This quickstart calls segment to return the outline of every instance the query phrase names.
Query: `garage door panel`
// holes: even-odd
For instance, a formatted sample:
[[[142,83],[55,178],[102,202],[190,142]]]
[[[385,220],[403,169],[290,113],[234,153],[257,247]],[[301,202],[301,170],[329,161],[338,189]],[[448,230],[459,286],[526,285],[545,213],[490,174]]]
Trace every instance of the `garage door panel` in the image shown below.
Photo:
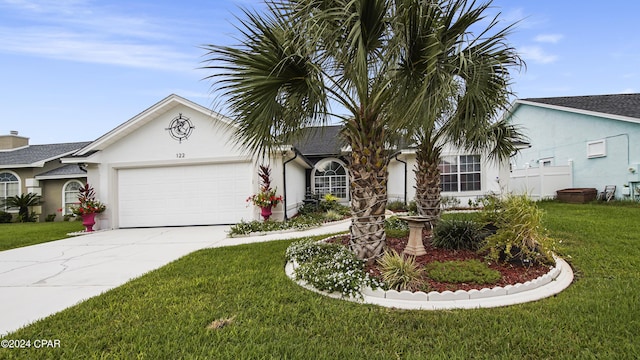
[[[120,227],[200,225],[235,223],[242,219],[247,219],[252,215],[246,205],[245,199],[251,192],[250,163],[231,163],[229,164],[195,165],[190,166],[125,169],[118,170],[118,181],[119,215]]]

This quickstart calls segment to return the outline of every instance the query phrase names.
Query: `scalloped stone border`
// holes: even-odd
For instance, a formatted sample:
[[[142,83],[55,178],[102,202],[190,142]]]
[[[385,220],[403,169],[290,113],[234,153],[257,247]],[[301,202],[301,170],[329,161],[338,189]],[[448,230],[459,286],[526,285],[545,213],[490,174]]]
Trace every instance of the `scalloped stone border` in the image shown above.
[[[425,310],[466,309],[499,307],[535,301],[555,295],[567,288],[573,282],[573,272],[569,264],[561,258],[553,256],[557,265],[551,268],[549,272],[531,281],[503,287],[485,288],[478,290],[474,289],[467,291],[463,290],[438,292],[416,292],[372,289],[368,287],[362,291],[362,299],[345,297],[338,293],[329,293],[318,290],[303,281],[296,281],[294,271],[298,264],[288,262],[285,266],[285,274],[295,282],[307,289],[333,298],[400,309]]]

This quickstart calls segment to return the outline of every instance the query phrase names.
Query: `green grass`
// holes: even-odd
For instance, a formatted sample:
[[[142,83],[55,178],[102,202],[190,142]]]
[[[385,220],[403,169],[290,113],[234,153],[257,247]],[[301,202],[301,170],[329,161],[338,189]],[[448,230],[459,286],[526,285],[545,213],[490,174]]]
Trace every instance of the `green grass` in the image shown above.
[[[0,359],[78,359],[82,358],[113,359],[411,359],[640,359],[640,223],[637,219],[640,208],[593,205],[573,205],[544,203],[546,224],[554,237],[562,241],[562,252],[575,269],[577,277],[573,285],[558,295],[540,301],[502,308],[442,311],[404,311],[331,299],[303,289],[289,280],[283,272],[284,253],[290,241],[281,241],[199,251],[102,295],[8,335],[6,339],[59,339],[62,347],[54,349],[0,349]],[[232,322],[218,330],[205,329],[211,322],[231,318]]]
[[[70,222],[54,222],[32,223],[16,223],[0,224],[0,251],[26,246],[47,242],[60,239],[66,238],[68,233],[80,231],[84,229],[81,222],[76,221]]]

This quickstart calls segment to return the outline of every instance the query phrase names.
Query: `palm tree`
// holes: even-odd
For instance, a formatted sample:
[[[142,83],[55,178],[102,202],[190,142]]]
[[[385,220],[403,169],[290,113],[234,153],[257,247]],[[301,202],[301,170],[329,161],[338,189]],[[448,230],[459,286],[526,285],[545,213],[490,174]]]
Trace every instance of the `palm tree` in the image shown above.
[[[388,144],[397,134],[434,116],[422,116],[440,111],[453,91],[450,82],[444,81],[440,86],[437,77],[429,75],[445,55],[427,53],[428,57],[412,57],[430,46],[441,51],[451,49],[442,45],[437,30],[445,24],[461,21],[445,17],[448,4],[467,1],[387,0],[268,0],[266,14],[244,11],[245,19],[240,19],[240,44],[234,47],[228,46],[206,45],[208,67],[214,73],[209,78],[217,80],[213,86],[226,103],[238,130],[236,134],[238,142],[264,156],[282,144],[293,143],[300,134],[300,127],[326,125],[330,117],[336,117],[343,125],[342,135],[352,149],[348,162],[352,215],[350,247],[360,259],[373,260],[381,254],[385,246],[384,215],[387,198],[387,166],[389,161]],[[331,113],[333,103],[346,110],[346,114]]]
[[[482,27],[484,14],[492,2],[485,3],[476,7],[476,3],[460,0],[435,3],[406,1],[402,13],[405,18],[407,43],[414,45],[409,47],[399,75],[403,78],[407,89],[426,96],[411,99],[409,106],[422,109],[414,119],[412,130],[417,144],[416,157],[416,201],[420,215],[438,218],[440,213],[440,175],[439,164],[444,146],[448,144],[472,152],[488,154],[490,159],[498,161],[506,159],[516,150],[514,142],[524,140],[518,128],[503,121],[493,122],[498,112],[507,107],[510,95],[510,68],[520,67],[523,63],[513,48],[507,45],[506,38],[514,24],[498,29],[498,15]],[[481,27],[478,37],[471,37],[471,27]]]
[[[8,208],[18,208],[18,218],[20,222],[30,222],[29,207],[39,205],[41,202],[41,196],[34,193],[27,193],[6,198],[4,201],[4,206]]]
[[[429,132],[420,133],[416,153],[416,167],[414,171],[416,176],[416,202],[419,215],[439,219],[441,210],[440,162],[444,146],[451,142],[449,136],[446,132],[446,127],[441,127]],[[475,145],[471,143],[473,139],[472,131],[462,134],[463,138],[458,140],[469,142],[466,148],[471,152],[487,153],[489,158],[497,162],[507,159],[517,151],[516,143],[527,140],[517,127],[502,120],[497,122],[488,124],[477,124],[480,143]]]

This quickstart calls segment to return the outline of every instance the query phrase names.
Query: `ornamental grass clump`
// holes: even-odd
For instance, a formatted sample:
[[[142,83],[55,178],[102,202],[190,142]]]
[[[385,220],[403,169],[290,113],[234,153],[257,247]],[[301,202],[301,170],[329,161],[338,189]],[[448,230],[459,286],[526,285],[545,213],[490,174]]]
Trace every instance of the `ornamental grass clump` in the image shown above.
[[[483,233],[481,229],[481,225],[473,221],[467,220],[454,220],[456,219],[447,220],[443,219],[438,222],[434,229],[434,236],[432,240],[433,247],[454,250],[466,249],[475,251],[480,247],[483,239]]]
[[[415,257],[406,257],[392,250],[390,251],[386,251],[378,261],[378,263],[384,283],[388,288],[399,291],[406,290],[416,290],[422,283],[422,275],[423,271],[415,260]]]
[[[554,264],[553,253],[555,246],[555,240],[548,236],[547,232],[542,223],[543,211],[539,209],[531,199],[523,195],[511,195],[500,201],[492,200],[481,214],[481,218],[486,219],[489,224],[497,228],[496,232],[486,238],[483,247],[479,250],[488,252],[488,258],[495,261],[510,261],[517,260],[526,263]]]
[[[287,261],[295,261],[298,265],[295,270],[295,279],[303,281],[319,290],[331,293],[336,292],[340,293],[343,297],[362,298],[361,290],[367,286],[374,288],[382,287],[380,283],[369,275],[365,270],[364,262],[356,258],[355,254],[342,245],[320,242],[315,242],[307,239],[291,244],[286,252]]]

